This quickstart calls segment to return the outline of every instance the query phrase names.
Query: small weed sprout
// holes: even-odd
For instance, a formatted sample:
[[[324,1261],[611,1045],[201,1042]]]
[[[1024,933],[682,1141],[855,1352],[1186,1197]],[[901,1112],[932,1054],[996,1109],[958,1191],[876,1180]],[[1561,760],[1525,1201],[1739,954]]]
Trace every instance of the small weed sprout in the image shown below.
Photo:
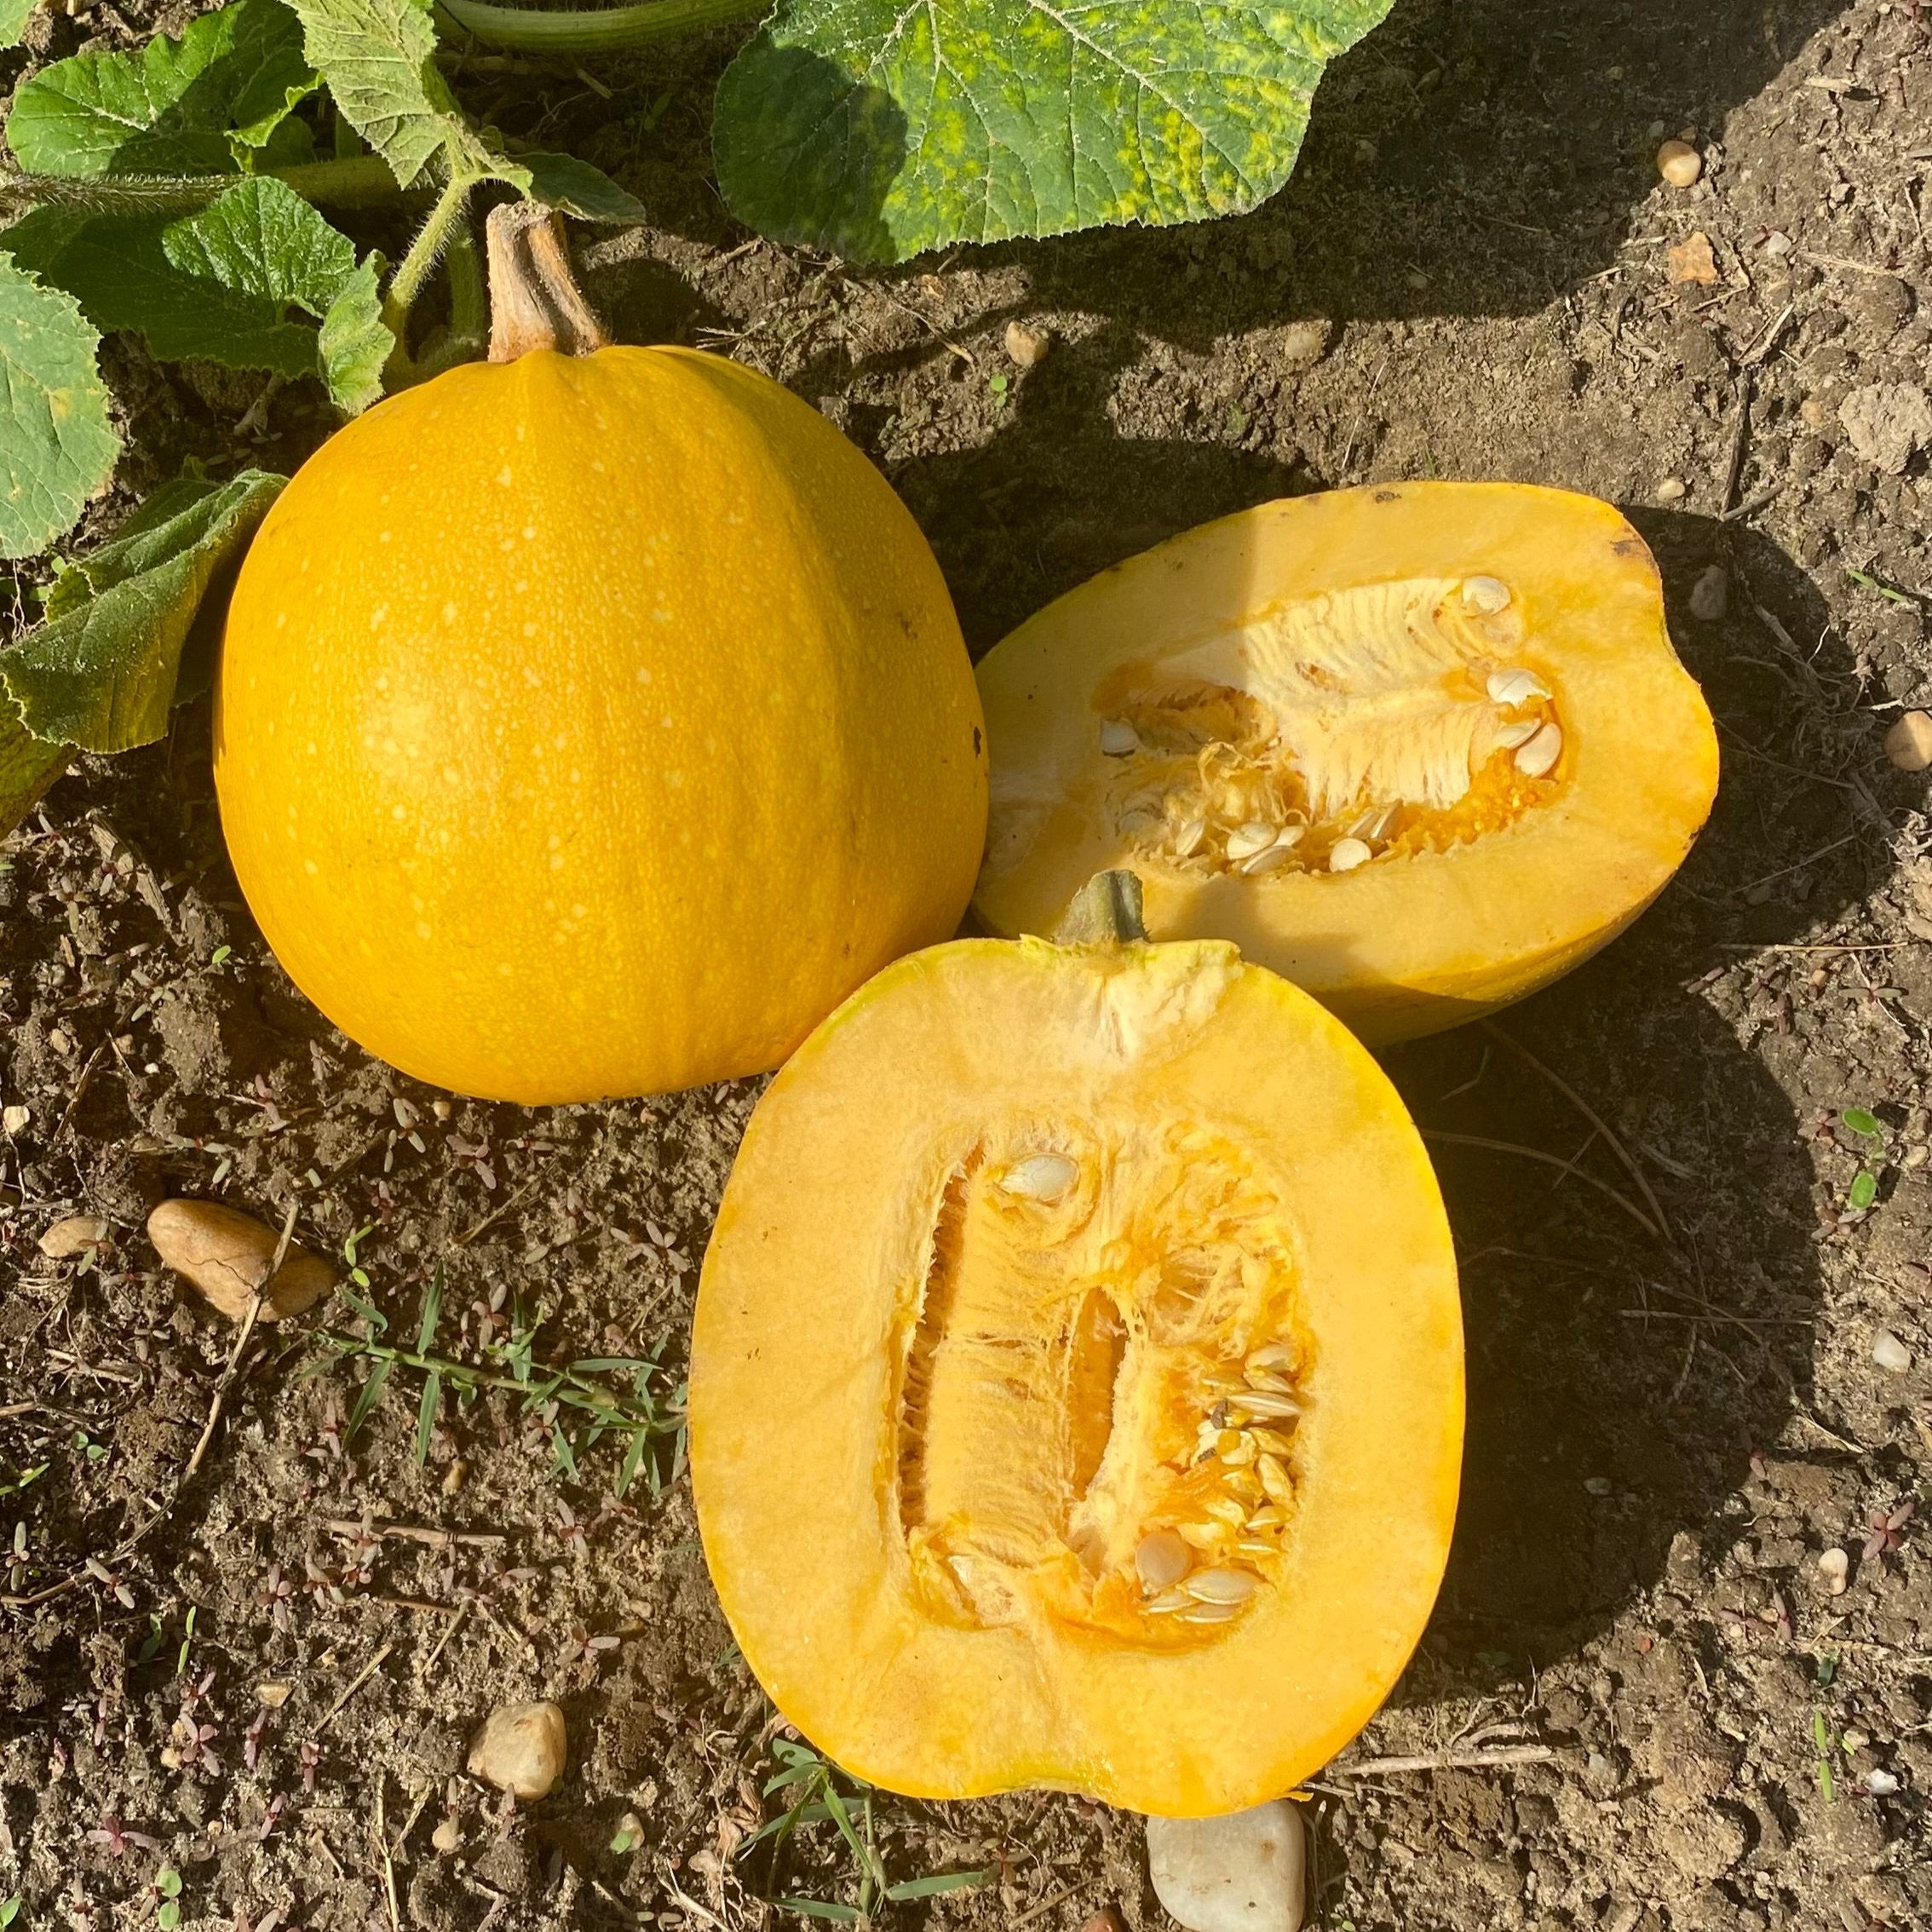
[[[1846,1108],[1840,1115],[1841,1124],[1859,1142],[1860,1165],[1851,1183],[1847,1196],[1847,1212],[1853,1216],[1861,1216],[1871,1209],[1877,1199],[1879,1184],[1877,1168],[1881,1165],[1887,1135],[1883,1123],[1867,1109],[1861,1107]]]
[[[766,1797],[782,1794],[789,1800],[787,1809],[747,1836],[737,1848],[740,1857],[761,1842],[770,1841],[775,1854],[798,1829],[825,1821],[836,1826],[856,1866],[857,1893],[854,1903],[798,1895],[779,1896],[768,1902],[811,1918],[851,1921],[869,1920],[878,1903],[908,1901],[984,1883],[993,1875],[986,1869],[949,1872],[894,1882],[888,1877],[878,1853],[872,1790],[860,1780],[839,1771],[802,1742],[779,1738],[771,1747],[779,1768],[762,1786]]]

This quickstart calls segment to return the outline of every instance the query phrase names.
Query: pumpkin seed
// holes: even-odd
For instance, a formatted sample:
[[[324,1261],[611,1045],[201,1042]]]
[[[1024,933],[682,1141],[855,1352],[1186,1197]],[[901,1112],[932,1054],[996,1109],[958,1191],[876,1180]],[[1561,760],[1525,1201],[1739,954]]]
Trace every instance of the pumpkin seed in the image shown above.
[[[1479,615],[1493,615],[1506,608],[1513,599],[1509,586],[1498,578],[1488,576],[1477,576],[1464,580],[1461,589],[1461,598],[1465,608]]]
[[[1182,1579],[1194,1565],[1192,1553],[1185,1541],[1174,1529],[1164,1527],[1152,1531],[1143,1537],[1135,1550],[1135,1567],[1144,1590],[1152,1593],[1168,1591]]]
[[[1280,1509],[1271,1503],[1257,1509],[1250,1515],[1245,1527],[1251,1532],[1283,1527],[1285,1520]]]
[[[1247,1432],[1256,1445],[1257,1453],[1266,1453],[1285,1458],[1291,1453],[1291,1446],[1286,1437],[1271,1429],[1256,1427]]]
[[[1498,748],[1513,750],[1533,737],[1541,727],[1539,721],[1532,717],[1512,722],[1498,727],[1495,733],[1495,744]]]
[[[1331,872],[1340,873],[1351,871],[1368,862],[1374,856],[1370,846],[1360,838],[1344,837],[1335,843],[1331,851],[1329,861]]]
[[[1172,1589],[1142,1606],[1145,1614],[1161,1615],[1182,1611],[1192,1607],[1195,1601],[1184,1589]]]
[[[1202,1602],[1235,1606],[1246,1602],[1258,1586],[1259,1578],[1250,1571],[1226,1567],[1202,1569],[1187,1577],[1182,1586],[1189,1595]]]
[[[1252,1463],[1258,1452],[1252,1438],[1244,1432],[1229,1430],[1223,1432],[1217,1443],[1217,1453],[1222,1463],[1237,1468]]]
[[[1554,768],[1561,753],[1563,739],[1561,728],[1553,722],[1543,725],[1537,733],[1516,751],[1515,760],[1515,767],[1527,776],[1535,778],[1544,776]]]
[[[1273,1544],[1250,1538],[1237,1542],[1236,1553],[1254,1559],[1271,1559],[1278,1554]]]
[[[1273,1371],[1292,1370],[1297,1359],[1297,1353],[1289,1344],[1278,1342],[1265,1344],[1251,1352],[1247,1357],[1245,1366],[1250,1369]]]
[[[1275,1420],[1279,1421],[1298,1420],[1302,1412],[1299,1402],[1289,1396],[1270,1390],[1250,1389],[1236,1398],[1236,1405],[1247,1414],[1244,1419]]]
[[[1285,1465],[1279,1458],[1263,1454],[1257,1460],[1256,1469],[1264,1491],[1273,1504],[1285,1510],[1293,1500],[1293,1488]]]
[[[1139,750],[1141,742],[1133,725],[1121,720],[1107,720],[1101,724],[1100,731],[1100,749],[1104,755],[1111,756],[1125,756]]]
[[[1204,1603],[1195,1603],[1191,1608],[1181,1613],[1180,1622],[1199,1624],[1219,1624],[1231,1620],[1239,1614],[1242,1606],[1238,1604]]]
[[[1227,1538],[1228,1525],[1211,1522],[1186,1522],[1176,1526],[1177,1533],[1193,1548],[1205,1552],[1212,1552],[1224,1544]]]
[[[1551,694],[1545,685],[1527,669],[1516,668],[1491,673],[1486,681],[1486,693],[1492,702],[1514,708],[1538,698],[1548,699]]]
[[[1274,870],[1291,856],[1291,847],[1277,843],[1250,857],[1242,864],[1241,870],[1245,876],[1256,876]]]
[[[1231,862],[1239,862],[1266,851],[1274,844],[1279,828],[1274,825],[1251,819],[1228,834],[1227,843],[1227,855]]]
[[[1006,1193],[1049,1205],[1061,1199],[1070,1191],[1078,1176],[1078,1164],[1069,1157],[1057,1153],[1043,1153],[1025,1158],[1007,1170],[999,1183]]]
[[[1230,1496],[1223,1495],[1211,1498],[1205,1506],[1205,1512],[1209,1518],[1220,1524],[1238,1531],[1245,1527],[1247,1510],[1239,1500]]]
[[[1285,1377],[1274,1371],[1257,1367],[1251,1361],[1244,1371],[1248,1389],[1264,1390],[1292,1397],[1295,1393],[1295,1384]]]
[[[1199,848],[1206,833],[1206,820],[1198,817],[1185,820],[1176,828],[1174,837],[1174,849],[1177,856],[1184,858],[1191,856]]]
[[[1399,801],[1370,807],[1346,828],[1345,837],[1373,842],[1386,839],[1400,815],[1401,805]]]

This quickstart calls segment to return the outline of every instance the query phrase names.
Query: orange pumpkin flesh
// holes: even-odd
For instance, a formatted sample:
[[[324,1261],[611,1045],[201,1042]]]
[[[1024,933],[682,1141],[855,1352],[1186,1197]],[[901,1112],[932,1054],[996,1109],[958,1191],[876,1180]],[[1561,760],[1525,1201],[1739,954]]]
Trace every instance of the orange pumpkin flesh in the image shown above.
[[[1702,699],[1670,648],[1655,565],[1639,536],[1611,506],[1577,494],[1509,484],[1403,484],[1274,502],[1193,531],[1103,574],[1038,614],[988,653],[978,670],[993,762],[988,849],[974,906],[994,933],[1051,932],[1072,894],[1096,871],[1128,866],[1144,881],[1147,929],[1156,939],[1220,936],[1316,995],[1372,1044],[1455,1025],[1532,992],[1588,957],[1636,918],[1681,865],[1711,806],[1718,773],[1715,732]]]
[[[813,1034],[761,1099],[727,1189],[701,1279],[690,1378],[690,1452],[704,1549],[743,1653],[782,1712],[840,1764],[887,1788],[938,1798],[1046,1784],[1158,1814],[1215,1814],[1277,1795],[1326,1761],[1379,1706],[1421,1633],[1444,1567],[1457,1495],[1463,1411],[1460,1319],[1452,1245],[1429,1163],[1398,1097],[1367,1053],[1320,1005],[1219,942],[1072,947],[969,939],[889,966]]]

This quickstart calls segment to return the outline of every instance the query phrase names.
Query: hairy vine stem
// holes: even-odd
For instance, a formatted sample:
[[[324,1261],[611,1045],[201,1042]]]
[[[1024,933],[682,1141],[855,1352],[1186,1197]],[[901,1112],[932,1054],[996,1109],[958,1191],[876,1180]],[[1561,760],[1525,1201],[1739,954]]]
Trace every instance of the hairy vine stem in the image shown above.
[[[532,54],[566,55],[619,52],[713,26],[755,20],[766,13],[771,0],[642,0],[642,3],[594,10],[541,10],[488,3],[488,0],[437,0],[438,9],[481,45]]]
[[[0,166],[0,210],[13,212],[42,205],[64,206],[103,216],[189,213],[205,206],[250,177],[235,173],[198,175],[129,175],[75,177],[25,173]],[[385,162],[374,154],[365,154],[265,171],[308,201],[326,205],[363,206],[394,202],[404,194]]]

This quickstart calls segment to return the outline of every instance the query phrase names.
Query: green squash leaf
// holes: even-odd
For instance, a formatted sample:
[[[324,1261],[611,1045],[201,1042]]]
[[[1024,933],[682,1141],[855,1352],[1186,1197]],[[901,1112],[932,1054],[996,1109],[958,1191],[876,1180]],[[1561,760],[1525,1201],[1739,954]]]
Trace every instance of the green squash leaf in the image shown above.
[[[106,487],[121,445],[108,420],[108,396],[95,365],[99,338],[69,293],[37,285],[26,265],[0,253],[0,379],[7,405],[0,413],[0,557],[34,555],[74,524],[87,503]]]
[[[527,193],[533,198],[584,221],[612,224],[639,224],[648,219],[645,206],[595,167],[572,156],[547,152],[525,152],[517,157],[517,164],[528,175]]]
[[[27,22],[38,0],[0,0],[0,48],[11,48],[20,44]]]
[[[1382,20],[1392,0],[1206,0],[1177,8],[1144,0],[1098,0],[1073,10],[1033,0],[789,0],[727,68],[718,89],[713,132],[719,183],[733,213],[762,233],[870,262],[894,262],[943,244],[1055,234],[1103,223],[1174,223],[1245,211],[1278,190],[1291,174],[1323,66]]]
[[[18,825],[45,791],[64,773],[73,755],[72,747],[43,741],[27,731],[11,705],[0,702],[0,840]]]
[[[521,188],[528,184],[521,171],[500,172],[499,163],[465,122],[433,60],[437,37],[429,0],[288,0],[301,22],[308,59],[321,74],[343,116],[386,162],[405,187],[417,182],[437,156],[443,155],[452,175],[503,179]]]
[[[193,21],[179,41],[158,34],[139,52],[85,55],[54,63],[20,85],[6,126],[7,139],[23,168],[30,172],[69,176],[134,173],[177,175],[238,172],[245,152],[261,147],[318,81],[302,55],[301,26],[280,0],[235,0],[235,3]]]
[[[0,770],[5,769],[4,727],[18,722],[66,761],[71,747],[110,753],[154,740],[164,734],[176,693],[182,653],[211,584],[240,555],[286,480],[252,470],[222,483],[185,478],[160,490],[114,539],[69,568],[49,600],[53,616],[17,645],[0,653],[0,690],[9,701],[0,721]]]
[[[139,216],[90,216],[83,210],[39,208],[5,232],[17,261],[72,292],[97,328],[137,331],[161,359],[204,359],[233,368],[269,370],[290,380],[311,375],[323,378],[337,405],[351,414],[376,400],[380,368],[393,345],[375,295],[375,257],[358,266],[353,244],[286,185],[267,176],[239,181],[205,209],[170,222]],[[290,319],[290,309],[303,311],[322,328]]]

